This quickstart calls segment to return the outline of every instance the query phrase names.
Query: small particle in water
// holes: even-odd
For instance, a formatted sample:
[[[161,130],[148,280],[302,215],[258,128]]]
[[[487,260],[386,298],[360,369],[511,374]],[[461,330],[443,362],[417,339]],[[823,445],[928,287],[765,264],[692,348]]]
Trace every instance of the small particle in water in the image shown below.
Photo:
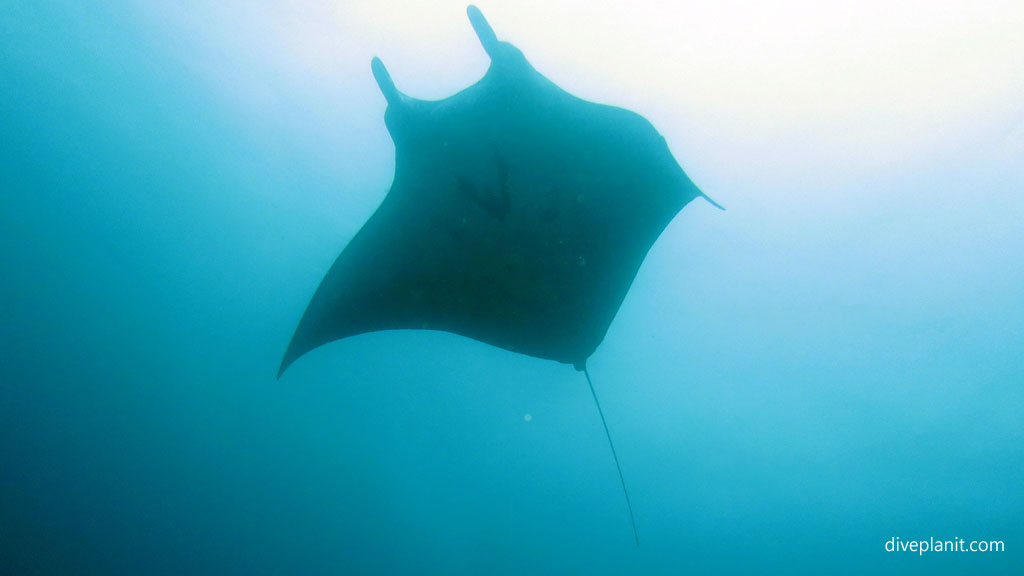
[[[523,418],[525,422],[529,422],[532,420],[532,416],[530,413],[526,413]]]

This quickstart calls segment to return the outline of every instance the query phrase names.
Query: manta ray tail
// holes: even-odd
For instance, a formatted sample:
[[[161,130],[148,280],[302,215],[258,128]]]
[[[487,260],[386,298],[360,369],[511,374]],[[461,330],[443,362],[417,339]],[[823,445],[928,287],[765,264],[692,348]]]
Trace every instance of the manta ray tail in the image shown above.
[[[619,476],[626,502],[637,547],[639,547],[639,539],[632,508],[625,481],[606,421],[591,380],[589,373],[584,363],[583,370],[602,422]]]

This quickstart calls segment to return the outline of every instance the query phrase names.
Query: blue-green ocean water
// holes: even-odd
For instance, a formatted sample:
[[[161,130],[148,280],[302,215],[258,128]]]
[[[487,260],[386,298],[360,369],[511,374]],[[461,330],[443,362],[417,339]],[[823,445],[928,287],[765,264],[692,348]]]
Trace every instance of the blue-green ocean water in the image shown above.
[[[571,367],[520,356],[455,336],[429,332],[374,333],[320,348],[275,381],[278,363],[304,307],[326,269],[384,196],[393,171],[393,151],[366,58],[352,68],[362,75],[318,75],[256,50],[233,27],[272,36],[288,19],[254,20],[248,11],[288,11],[260,3],[168,10],[142,3],[7,2],[0,14],[0,263],[0,574],[1018,574],[1024,571],[1024,196],[1024,137],[1019,103],[988,129],[913,161],[772,171],[773,155],[758,157],[746,143],[718,140],[704,153],[699,134],[667,136],[683,166],[728,212],[697,201],[682,212],[656,244],[590,367],[629,485],[642,546],[636,548],[611,456],[585,381]],[[892,538],[1004,540],[1004,553],[886,553],[885,542]]]

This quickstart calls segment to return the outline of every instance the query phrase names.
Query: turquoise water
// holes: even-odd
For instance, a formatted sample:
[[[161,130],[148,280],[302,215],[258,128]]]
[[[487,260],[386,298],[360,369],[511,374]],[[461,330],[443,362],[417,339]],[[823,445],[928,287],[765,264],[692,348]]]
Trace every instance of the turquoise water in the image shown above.
[[[297,321],[326,269],[384,196],[393,171],[393,148],[383,125],[383,102],[361,53],[333,74],[265,47],[303,16],[261,3],[172,10],[131,3],[40,3],[7,5],[0,16],[0,128],[2,303],[0,379],[0,572],[14,574],[349,573],[402,574],[1020,573],[1023,569],[1024,343],[1024,107],[982,100],[924,154],[907,159],[883,150],[878,162],[811,154],[829,135],[809,128],[798,145],[716,135],[694,105],[654,117],[692,123],[694,130],[665,133],[685,169],[727,212],[697,200],[677,217],[651,251],[611,329],[589,364],[630,490],[642,546],[636,548],[614,465],[584,378],[570,367],[517,355],[456,336],[429,332],[374,333],[326,346],[299,360],[279,382],[276,369]],[[892,539],[1004,540],[1003,553],[887,553],[884,544]],[[483,74],[483,54],[463,79],[420,89],[445,95]],[[604,99],[627,105],[632,87]],[[1024,94],[1016,83],[999,94]]]

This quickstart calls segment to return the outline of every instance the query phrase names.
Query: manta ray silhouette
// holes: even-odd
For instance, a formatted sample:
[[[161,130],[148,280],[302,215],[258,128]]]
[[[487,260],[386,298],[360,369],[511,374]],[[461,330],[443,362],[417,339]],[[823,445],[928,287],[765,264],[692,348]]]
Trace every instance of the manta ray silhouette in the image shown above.
[[[417,100],[399,92],[380,59],[372,59],[372,71],[388,104],[384,121],[397,147],[394,183],[380,206],[338,257],[312,298],[285,353],[278,377],[301,355],[325,343],[368,332],[395,329],[434,329],[461,335],[512,351],[571,364],[584,371],[593,394],[586,362],[603,339],[649,249],[673,217],[689,202],[702,194],[675,161],[664,139],[645,118],[627,110],[585,101],[567,93],[536,71],[514,45],[500,41],[475,5],[467,8],[469,19],[492,63],[480,82],[440,102]]]

